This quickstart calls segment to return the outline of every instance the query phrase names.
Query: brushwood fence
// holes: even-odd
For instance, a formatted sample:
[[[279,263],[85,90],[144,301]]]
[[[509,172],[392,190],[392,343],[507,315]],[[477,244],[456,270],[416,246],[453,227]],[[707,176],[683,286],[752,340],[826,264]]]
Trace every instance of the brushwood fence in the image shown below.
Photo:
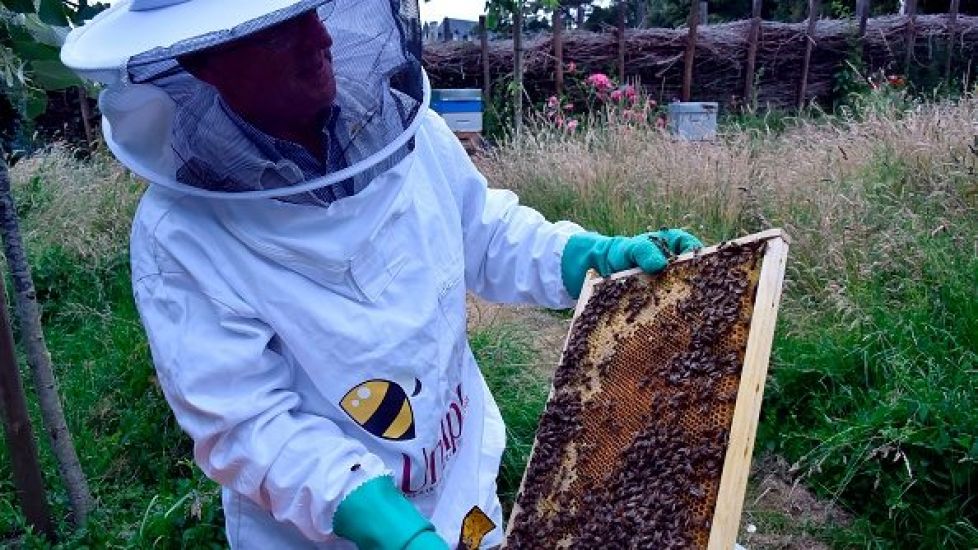
[[[532,101],[542,101],[557,91],[558,72],[565,72],[572,63],[580,74],[599,72],[619,75],[622,53],[625,79],[639,82],[646,92],[664,102],[683,97],[684,77],[691,79],[688,99],[718,101],[728,107],[749,103],[786,109],[811,102],[828,103],[838,96],[837,75],[849,64],[858,65],[865,76],[882,70],[912,81],[926,79],[930,84],[945,80],[967,88],[973,80],[974,63],[978,56],[978,17],[954,14],[930,15],[907,14],[848,20],[820,19],[816,17],[801,23],[762,22],[757,19],[698,27],[690,56],[689,29],[637,29],[600,33],[577,30],[559,32],[557,45],[552,34],[542,34],[523,41],[523,90]],[[479,43],[449,42],[425,45],[424,63],[435,88],[484,88],[512,79],[515,55],[512,39]],[[686,77],[686,61],[691,56],[692,70]],[[556,70],[555,61],[562,56],[561,71]]]

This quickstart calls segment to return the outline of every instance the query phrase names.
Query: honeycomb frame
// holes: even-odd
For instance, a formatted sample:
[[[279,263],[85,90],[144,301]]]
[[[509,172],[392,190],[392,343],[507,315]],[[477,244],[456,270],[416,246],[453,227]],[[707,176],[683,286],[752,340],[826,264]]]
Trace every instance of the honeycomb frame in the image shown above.
[[[591,275],[584,286],[507,531],[506,548],[704,548],[729,550],[736,541],[786,263],[788,240],[781,230],[773,230],[677,257],[663,273],[652,276],[633,270],[602,279]]]

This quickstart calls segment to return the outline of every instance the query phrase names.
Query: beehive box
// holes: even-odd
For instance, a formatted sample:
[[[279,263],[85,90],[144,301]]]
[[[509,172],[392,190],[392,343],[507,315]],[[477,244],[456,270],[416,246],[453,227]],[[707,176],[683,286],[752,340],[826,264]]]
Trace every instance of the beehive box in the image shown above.
[[[784,234],[777,229],[679,257],[663,273],[653,276],[632,271],[604,279],[589,279],[582,295],[507,531],[507,548],[705,548],[729,550],[735,545],[783,280],[788,245]]]

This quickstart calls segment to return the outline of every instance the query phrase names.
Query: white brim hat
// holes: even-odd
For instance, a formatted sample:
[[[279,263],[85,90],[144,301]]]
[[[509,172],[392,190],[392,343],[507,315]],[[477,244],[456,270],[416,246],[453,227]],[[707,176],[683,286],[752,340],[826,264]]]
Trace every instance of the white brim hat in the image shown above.
[[[175,57],[226,43],[263,29],[324,5],[326,0],[170,0],[123,0],[98,15],[85,25],[70,31],[61,52],[62,62],[84,78],[112,85],[128,77],[128,68],[131,62],[152,62]]]
[[[324,191],[318,195],[342,197],[354,193],[405,158],[413,148],[413,138],[427,112],[431,90],[422,71],[418,0],[125,0],[70,33],[61,53],[64,63],[85,78],[106,84],[99,103],[103,118],[102,128],[109,149],[131,170],[153,183],[198,196],[244,199],[279,198],[290,200],[297,194]],[[332,37],[330,61],[337,90],[332,101],[328,127],[329,158],[316,159],[320,166],[304,169],[279,153],[243,121],[232,119],[216,88],[197,79],[180,64],[179,57],[244,38],[314,10]],[[275,93],[275,81],[268,82],[268,93]],[[276,79],[274,70],[265,77]],[[324,189],[335,186],[335,194]]]

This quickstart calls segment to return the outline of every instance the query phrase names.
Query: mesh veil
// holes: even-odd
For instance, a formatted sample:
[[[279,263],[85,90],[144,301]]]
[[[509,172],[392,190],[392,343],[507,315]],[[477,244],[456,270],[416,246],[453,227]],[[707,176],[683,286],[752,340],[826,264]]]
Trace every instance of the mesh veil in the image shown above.
[[[413,136],[426,103],[426,85],[421,66],[421,41],[417,0],[302,0],[252,21],[135,55],[126,65],[126,82],[111,86],[104,92],[100,102],[107,121],[107,141],[117,155],[136,172],[155,182],[200,195],[231,197],[275,197],[302,203],[321,203],[356,192],[402,160],[413,148]],[[175,60],[180,56],[218,46],[264,30],[314,9],[334,41],[331,50],[337,93],[329,126],[330,151],[336,150],[344,163],[310,171],[287,158],[269,154],[247,129],[227,119],[227,108],[214,88],[192,76]]]

